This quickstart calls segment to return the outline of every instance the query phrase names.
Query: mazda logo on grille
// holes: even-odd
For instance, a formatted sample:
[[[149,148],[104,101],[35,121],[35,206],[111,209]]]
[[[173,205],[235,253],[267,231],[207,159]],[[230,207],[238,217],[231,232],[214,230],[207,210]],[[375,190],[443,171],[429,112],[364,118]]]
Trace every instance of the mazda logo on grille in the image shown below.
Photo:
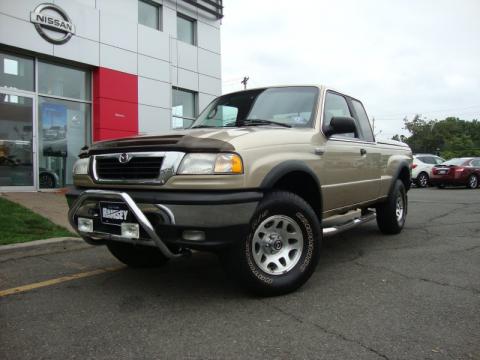
[[[121,154],[120,154],[118,159],[120,163],[124,164],[129,162],[131,160],[131,156],[127,153],[123,153]]]

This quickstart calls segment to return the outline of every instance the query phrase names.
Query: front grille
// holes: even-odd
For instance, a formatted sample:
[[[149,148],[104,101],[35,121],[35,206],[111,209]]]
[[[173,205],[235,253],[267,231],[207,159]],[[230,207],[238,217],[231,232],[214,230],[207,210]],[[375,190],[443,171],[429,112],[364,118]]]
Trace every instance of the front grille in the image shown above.
[[[101,180],[117,180],[121,181],[136,180],[158,180],[163,158],[164,157],[142,157],[141,156],[132,158],[126,163],[120,163],[118,157],[96,157],[96,171],[97,177]]]

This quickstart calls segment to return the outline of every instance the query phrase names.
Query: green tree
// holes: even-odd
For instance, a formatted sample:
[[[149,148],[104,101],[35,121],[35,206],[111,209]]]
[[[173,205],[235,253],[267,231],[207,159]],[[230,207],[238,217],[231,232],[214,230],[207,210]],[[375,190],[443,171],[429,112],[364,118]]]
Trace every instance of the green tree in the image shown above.
[[[478,120],[468,121],[460,119],[457,117],[448,117],[442,120],[432,120],[422,119],[421,115],[417,114],[412,120],[404,119],[405,128],[411,135],[407,137],[396,135],[394,139],[406,142],[412,149],[413,153],[436,153],[439,151],[442,156],[447,158],[469,156],[480,156],[480,123]]]

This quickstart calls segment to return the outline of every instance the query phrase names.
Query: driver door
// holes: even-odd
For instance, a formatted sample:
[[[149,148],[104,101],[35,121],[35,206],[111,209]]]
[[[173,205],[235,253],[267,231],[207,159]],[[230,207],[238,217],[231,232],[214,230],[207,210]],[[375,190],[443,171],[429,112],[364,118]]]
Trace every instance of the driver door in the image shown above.
[[[373,200],[378,197],[380,172],[378,164],[380,155],[376,149],[375,142],[365,137],[360,125],[358,112],[353,105],[352,99],[332,91],[327,91],[325,95],[323,119],[323,129],[327,128],[333,116],[348,116],[355,119],[357,129],[356,133],[336,134],[327,139],[322,158],[322,191],[325,211],[343,208]],[[370,138],[373,140],[373,133]]]

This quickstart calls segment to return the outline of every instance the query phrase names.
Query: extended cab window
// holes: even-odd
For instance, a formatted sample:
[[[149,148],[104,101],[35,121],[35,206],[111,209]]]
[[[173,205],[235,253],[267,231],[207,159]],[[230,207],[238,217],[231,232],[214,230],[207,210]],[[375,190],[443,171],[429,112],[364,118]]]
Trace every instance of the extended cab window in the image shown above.
[[[359,101],[352,99],[352,101],[353,107],[357,117],[357,119],[360,125],[360,129],[364,140],[373,142],[374,141],[374,137],[370,124],[368,117],[365,110],[363,106]]]
[[[327,129],[333,117],[352,117],[346,100],[343,96],[327,91],[325,101],[324,109],[323,130]],[[354,138],[356,137],[354,133],[344,133],[346,134],[335,135],[338,136]]]

